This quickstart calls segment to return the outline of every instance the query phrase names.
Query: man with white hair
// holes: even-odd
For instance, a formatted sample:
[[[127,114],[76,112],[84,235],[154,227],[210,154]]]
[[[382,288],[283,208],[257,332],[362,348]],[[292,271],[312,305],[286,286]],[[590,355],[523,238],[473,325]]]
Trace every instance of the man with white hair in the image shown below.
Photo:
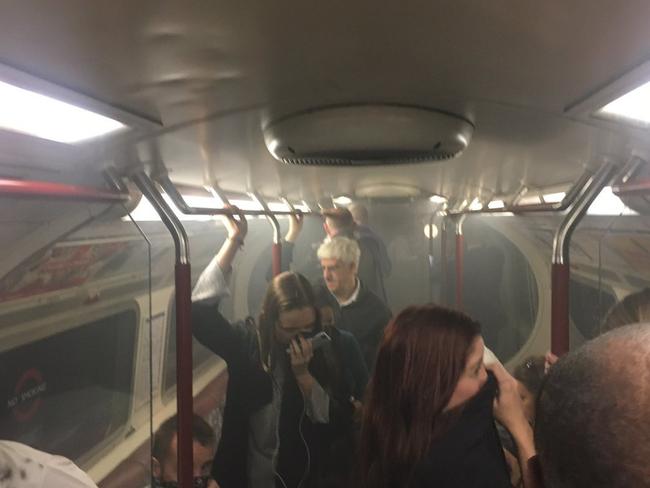
[[[360,344],[369,372],[373,369],[376,353],[385,328],[391,317],[391,312],[380,298],[370,291],[358,277],[358,266],[361,252],[356,241],[346,237],[335,237],[319,246],[318,255],[321,265],[323,278],[327,291],[321,288],[320,296],[340,310],[340,317],[338,327],[352,333]]]

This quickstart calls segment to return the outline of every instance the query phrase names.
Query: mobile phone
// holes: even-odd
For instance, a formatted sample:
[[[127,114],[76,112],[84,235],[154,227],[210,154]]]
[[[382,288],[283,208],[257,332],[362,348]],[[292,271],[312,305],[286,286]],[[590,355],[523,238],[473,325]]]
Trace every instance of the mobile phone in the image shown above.
[[[331,338],[326,332],[322,331],[318,333],[311,337],[306,337],[305,339],[311,342],[312,346],[312,350],[315,351],[323,346],[327,343],[331,341]],[[290,354],[290,348],[287,348],[286,352]]]
[[[329,342],[331,342],[331,338],[326,332],[322,331],[310,339],[312,346],[313,351],[315,351]]]

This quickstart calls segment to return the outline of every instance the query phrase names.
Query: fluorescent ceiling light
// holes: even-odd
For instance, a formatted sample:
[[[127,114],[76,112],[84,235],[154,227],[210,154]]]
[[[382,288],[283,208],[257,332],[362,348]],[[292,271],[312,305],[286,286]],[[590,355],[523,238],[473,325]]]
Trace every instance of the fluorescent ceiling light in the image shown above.
[[[587,211],[587,215],[638,215],[638,213],[626,206],[620,198],[613,193],[611,186],[604,187]]]
[[[345,196],[340,196],[336,197],[332,197],[333,204],[334,203],[338,205],[348,205],[353,202],[352,201],[349,197]]]
[[[187,204],[191,207],[206,208],[210,208],[219,209],[224,207],[221,201],[211,197],[197,196],[183,196],[183,198]]]
[[[230,200],[230,204],[239,208],[242,210],[263,210],[262,204],[256,201],[250,200],[238,199]]]
[[[125,125],[113,119],[47,96],[0,81],[0,128],[62,143],[75,143],[112,133],[125,128]]]
[[[431,225],[427,224],[424,227],[424,234],[427,239],[432,238],[430,239],[434,239],[438,236],[439,232],[439,231],[438,227],[434,224]]]
[[[268,204],[269,210],[270,210],[274,212],[283,211],[281,212],[289,211],[290,209],[288,205],[282,202],[269,202]]]
[[[608,118],[621,118],[639,122],[650,125],[650,82],[648,82],[629,92],[608,104],[598,111],[596,114]]]
[[[517,206],[524,206],[537,205],[541,203],[541,199],[539,195],[527,195],[529,196],[524,196],[517,201]]]
[[[488,203],[488,209],[493,210],[501,209],[505,208],[505,202],[502,200],[493,200]]]
[[[142,198],[137,206],[130,214],[133,219],[138,222],[151,221],[159,221],[161,220],[157,212],[146,198]],[[162,194],[163,198],[178,218],[182,221],[207,221],[214,220],[218,217],[209,215],[192,215],[184,214],[177,209],[171,199],[166,194]],[[187,203],[192,206],[190,202],[195,198],[207,198],[205,197],[184,197]],[[129,221],[129,217],[125,216],[122,220]]]
[[[471,211],[479,211],[483,209],[483,205],[477,196],[471,203],[468,208]]]
[[[430,202],[431,202],[435,204],[442,204],[447,202],[447,200],[445,197],[438,195],[433,195],[429,198]]]
[[[554,193],[544,194],[542,197],[544,203],[561,203],[564,199],[566,195],[566,192],[558,192]]]
[[[311,209],[307,202],[304,200],[303,199],[301,205],[294,205],[294,207],[303,211],[310,212],[311,212]]]

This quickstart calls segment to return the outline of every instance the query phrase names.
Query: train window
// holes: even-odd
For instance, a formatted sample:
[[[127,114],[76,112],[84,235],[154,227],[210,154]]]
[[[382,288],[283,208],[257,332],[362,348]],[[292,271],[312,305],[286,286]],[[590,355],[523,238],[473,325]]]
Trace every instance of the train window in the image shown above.
[[[19,441],[38,449],[78,459],[126,426],[130,411],[134,370],[134,355],[137,325],[137,312],[132,308],[82,324],[72,329],[0,353],[0,431],[5,439]]]
[[[538,291],[536,279],[526,257],[498,226],[498,222],[488,217],[472,217],[465,220],[465,247],[463,273],[463,310],[482,324],[482,333],[487,346],[492,349],[502,361],[507,361],[514,356],[527,341],[536,323],[538,311]],[[447,304],[455,304],[455,286],[454,259],[452,254],[448,263]],[[451,234],[448,248],[453,249],[453,234]]]
[[[600,325],[604,316],[611,307],[616,304],[617,300],[613,292],[607,287],[601,286],[588,280],[583,280],[575,277],[570,280],[570,317],[578,330],[584,338],[588,340],[596,337],[600,332]]]

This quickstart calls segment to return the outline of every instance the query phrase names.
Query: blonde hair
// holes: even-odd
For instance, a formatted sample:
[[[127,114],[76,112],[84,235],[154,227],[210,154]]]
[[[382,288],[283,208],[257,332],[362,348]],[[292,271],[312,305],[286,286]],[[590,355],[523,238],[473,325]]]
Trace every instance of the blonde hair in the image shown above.
[[[359,246],[355,240],[345,237],[334,237],[334,238],[322,244],[318,249],[317,254],[319,259],[334,259],[357,266],[359,265],[360,255],[361,254]]]

